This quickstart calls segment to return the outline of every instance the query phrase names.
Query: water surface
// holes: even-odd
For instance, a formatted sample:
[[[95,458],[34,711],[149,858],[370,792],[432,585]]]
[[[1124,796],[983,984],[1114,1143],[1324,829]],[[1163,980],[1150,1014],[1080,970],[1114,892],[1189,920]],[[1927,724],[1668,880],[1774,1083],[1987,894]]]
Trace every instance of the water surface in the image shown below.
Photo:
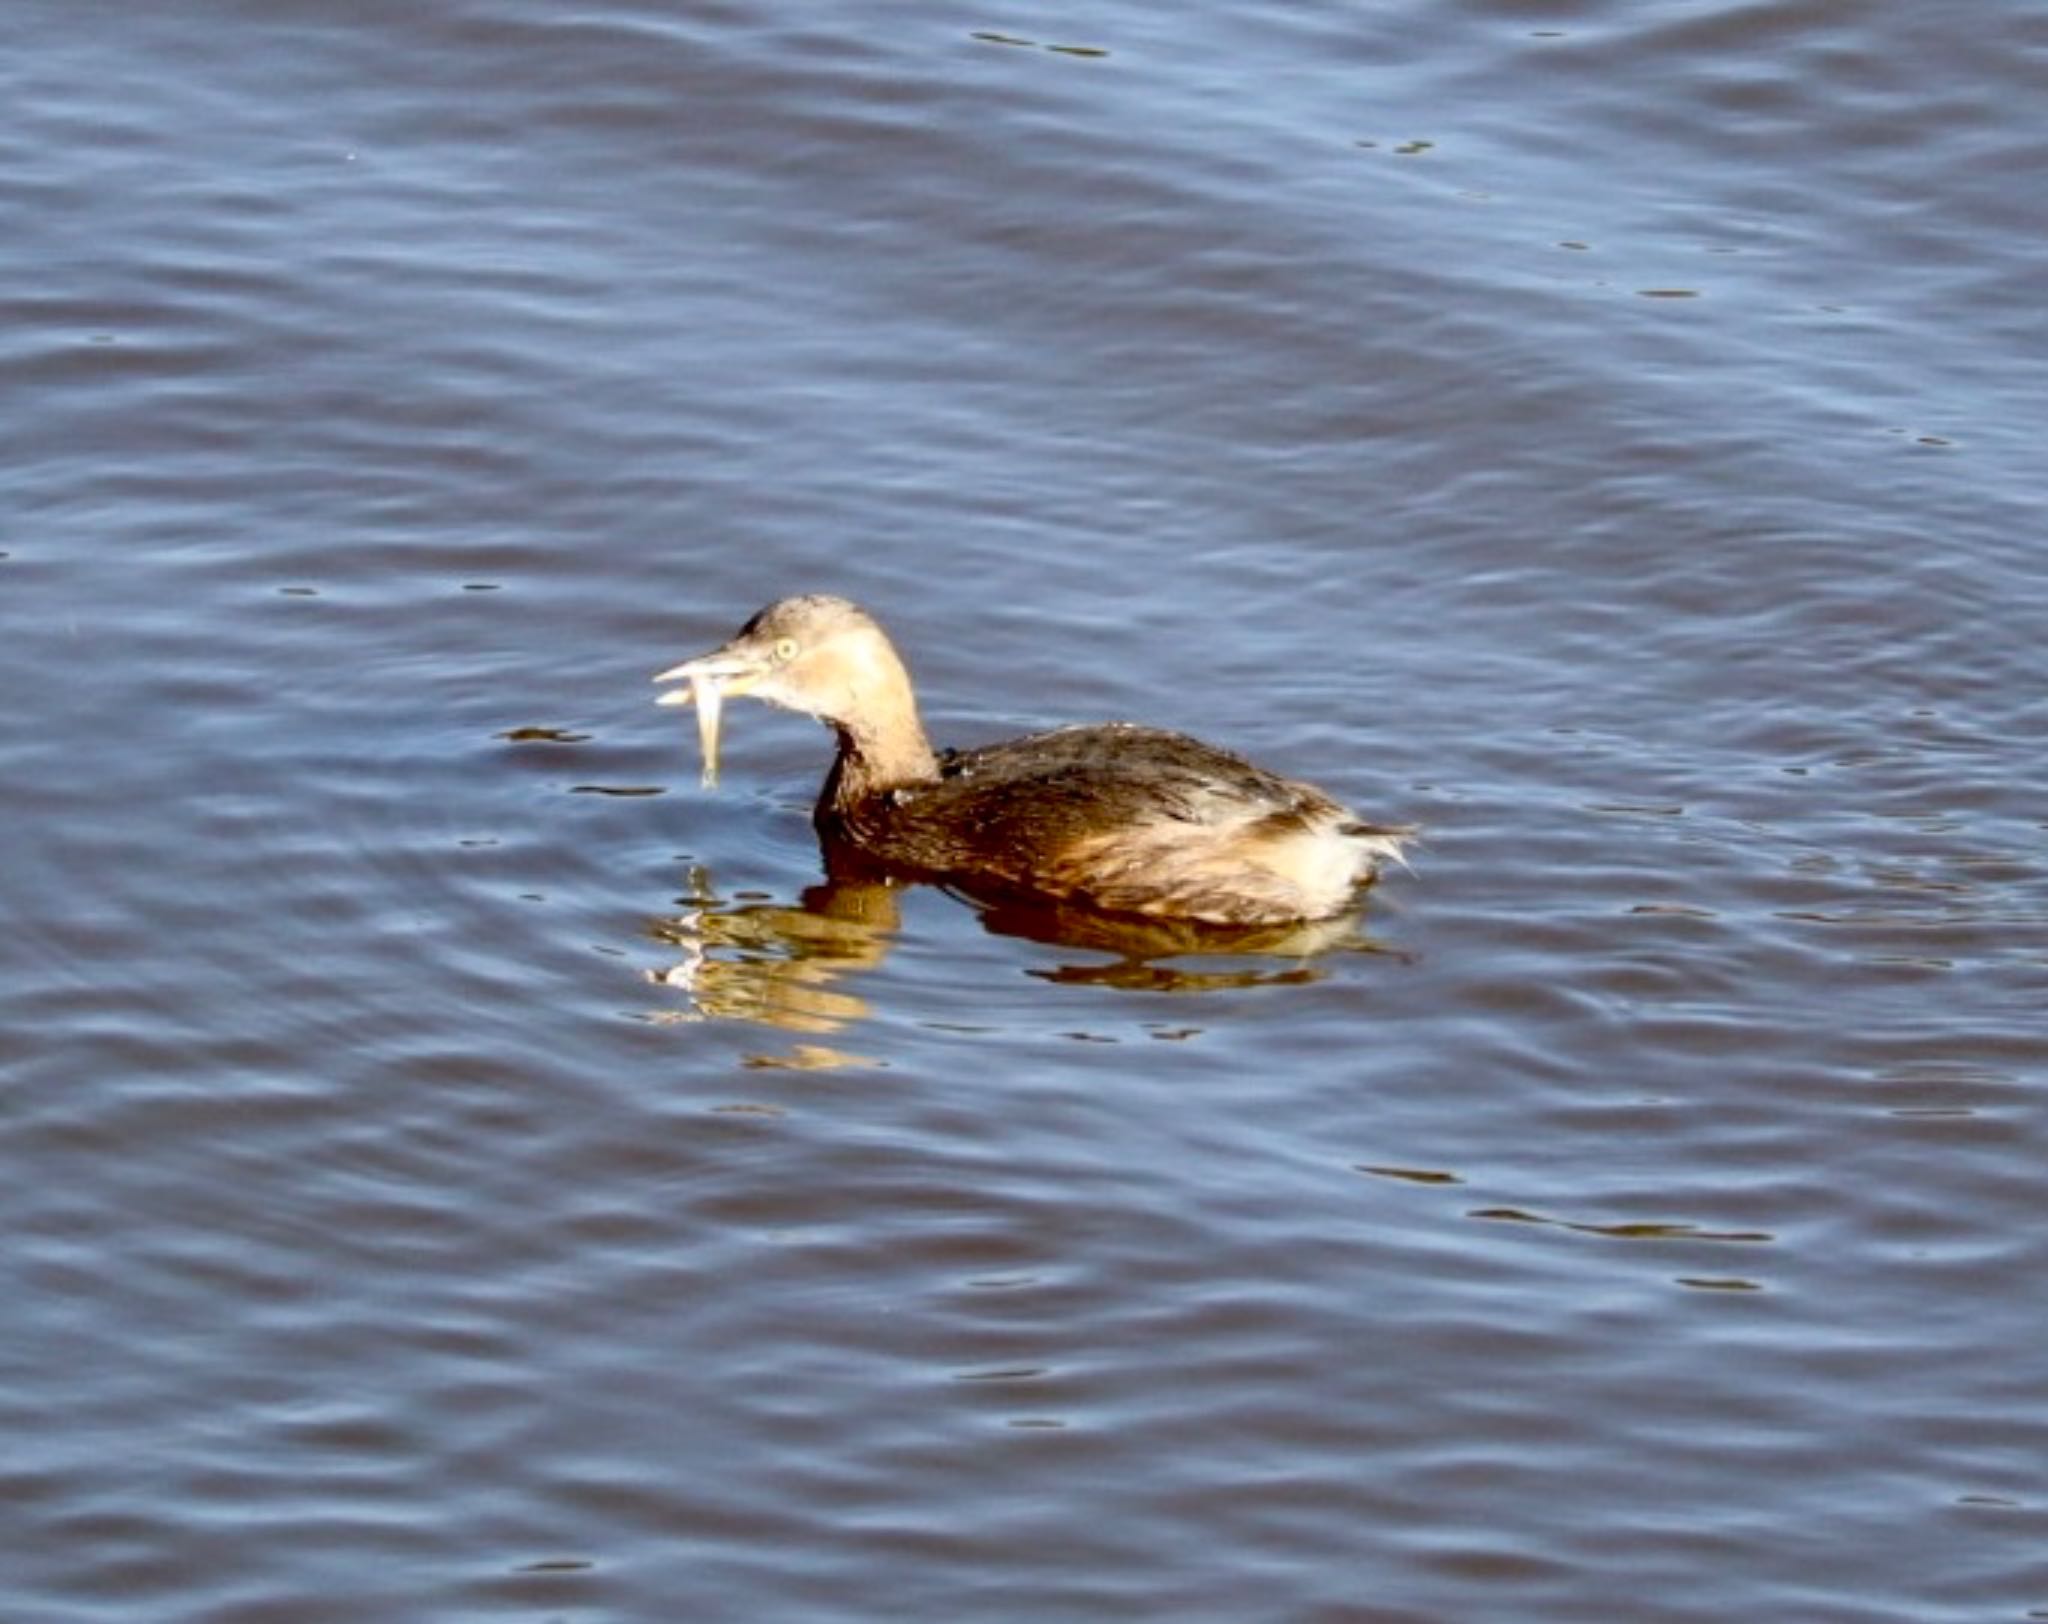
[[[2048,1369],[2040,1190],[2048,955],[2040,106],[2048,30],[2034,8],[1642,5],[969,11],[493,1],[325,12],[217,1],[90,22],[70,6],[16,6],[0,80],[1,905],[2,1615],[19,1621],[1005,1619],[1840,1621],[1923,1624],[2048,1617]],[[736,705],[718,793],[645,679],[789,590],[856,596],[898,633],[942,742],[1109,716],[1193,729],[1430,834],[1343,952],[1143,960],[931,891],[823,893],[807,813],[828,743],[807,721]]]

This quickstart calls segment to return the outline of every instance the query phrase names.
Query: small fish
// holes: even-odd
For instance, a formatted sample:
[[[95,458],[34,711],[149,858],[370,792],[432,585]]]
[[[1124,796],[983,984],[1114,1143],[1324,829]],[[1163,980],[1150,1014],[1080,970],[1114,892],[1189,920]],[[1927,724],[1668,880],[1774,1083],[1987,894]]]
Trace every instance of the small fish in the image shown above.
[[[657,698],[656,704],[668,706],[694,704],[697,709],[703,785],[715,787],[718,777],[722,708],[729,684],[739,683],[743,692],[746,672],[732,661],[716,655],[685,662],[656,674],[654,682],[686,685],[671,688]]]
[[[723,697],[721,679],[717,676],[698,674],[690,678],[692,696],[696,707],[702,767],[701,783],[706,787],[714,787],[718,780],[719,752]]]

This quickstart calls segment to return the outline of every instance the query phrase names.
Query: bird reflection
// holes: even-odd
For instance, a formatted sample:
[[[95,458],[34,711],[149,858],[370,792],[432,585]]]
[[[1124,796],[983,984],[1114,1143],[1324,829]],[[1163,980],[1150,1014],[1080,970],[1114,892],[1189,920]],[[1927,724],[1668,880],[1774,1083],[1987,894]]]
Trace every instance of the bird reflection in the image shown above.
[[[803,1034],[835,1032],[870,1013],[865,1000],[832,984],[881,965],[901,922],[898,889],[882,879],[829,879],[804,891],[796,904],[765,902],[723,903],[718,901],[704,869],[692,869],[692,908],[651,922],[650,935],[682,952],[682,958],[649,976],[656,984],[686,993],[695,1017],[745,1020]]]
[[[824,841],[825,877],[791,902],[722,900],[706,869],[693,867],[687,908],[651,921],[648,934],[680,955],[648,980],[685,996],[689,1008],[656,1013],[661,1020],[732,1019],[808,1034],[836,1033],[872,1013],[854,986],[862,974],[880,968],[901,928],[903,881],[851,848]],[[1046,982],[1177,993],[1313,983],[1327,976],[1327,959],[1338,953],[1390,953],[1364,933],[1361,914],[1286,925],[1239,927],[1107,915],[1084,908],[949,889],[975,909],[985,930],[1101,957],[1027,970]]]

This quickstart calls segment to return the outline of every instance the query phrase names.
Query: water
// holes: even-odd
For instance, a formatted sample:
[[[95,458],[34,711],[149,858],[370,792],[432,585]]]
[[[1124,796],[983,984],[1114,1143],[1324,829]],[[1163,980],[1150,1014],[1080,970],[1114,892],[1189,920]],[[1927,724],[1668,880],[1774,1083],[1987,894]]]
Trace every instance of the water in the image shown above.
[[[104,16],[18,4],[0,74],[0,563],[5,1051],[0,1051],[1,1615],[12,1621],[1007,1619],[1969,1621],[2048,1617],[2048,1320],[2041,1305],[2046,865],[2039,108],[2048,32],[2035,7],[1754,6],[1051,8],[1027,16],[841,5],[265,7],[215,3]],[[735,705],[717,793],[645,680],[787,590],[841,590],[880,611],[906,647],[942,741],[1115,715],[1196,729],[1430,834],[1367,913],[1371,952],[1141,961],[928,891],[821,896],[806,812],[827,742],[802,720]]]

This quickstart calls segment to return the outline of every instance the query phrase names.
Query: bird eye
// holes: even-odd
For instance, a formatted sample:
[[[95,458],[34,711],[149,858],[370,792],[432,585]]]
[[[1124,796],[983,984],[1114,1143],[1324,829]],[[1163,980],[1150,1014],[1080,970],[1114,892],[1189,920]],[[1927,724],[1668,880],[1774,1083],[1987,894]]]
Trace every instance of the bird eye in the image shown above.
[[[774,658],[779,662],[786,663],[796,657],[799,647],[797,640],[785,637],[776,642],[773,649]]]

